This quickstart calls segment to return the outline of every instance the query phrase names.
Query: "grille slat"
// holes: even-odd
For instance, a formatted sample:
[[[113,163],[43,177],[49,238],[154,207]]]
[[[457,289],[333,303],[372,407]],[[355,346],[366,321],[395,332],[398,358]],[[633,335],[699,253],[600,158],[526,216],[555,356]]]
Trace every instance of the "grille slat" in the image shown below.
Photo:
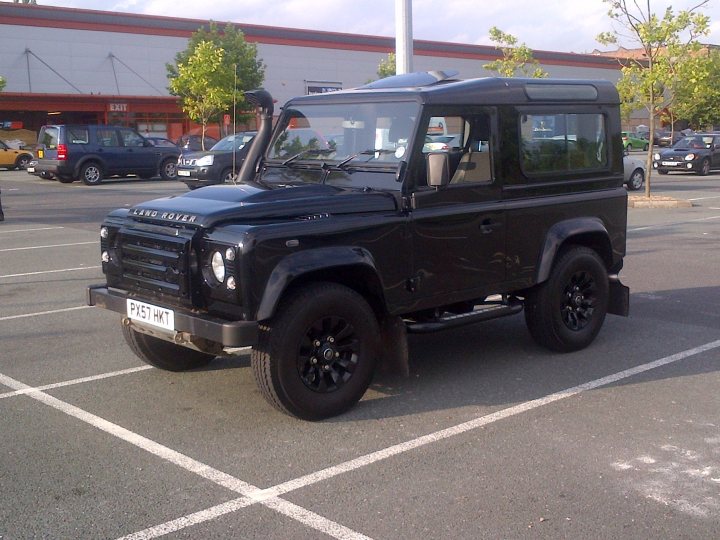
[[[123,284],[130,290],[150,291],[187,299],[190,295],[190,275],[189,268],[190,238],[174,236],[170,237],[152,232],[124,229],[119,232],[117,245],[119,250]]]

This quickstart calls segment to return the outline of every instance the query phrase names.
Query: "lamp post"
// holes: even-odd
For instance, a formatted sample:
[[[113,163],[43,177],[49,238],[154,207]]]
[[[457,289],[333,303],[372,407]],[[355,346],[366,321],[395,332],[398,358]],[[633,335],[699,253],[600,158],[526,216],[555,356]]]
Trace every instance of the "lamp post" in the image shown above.
[[[412,32],[412,0],[396,0],[396,75],[412,72],[413,43]]]

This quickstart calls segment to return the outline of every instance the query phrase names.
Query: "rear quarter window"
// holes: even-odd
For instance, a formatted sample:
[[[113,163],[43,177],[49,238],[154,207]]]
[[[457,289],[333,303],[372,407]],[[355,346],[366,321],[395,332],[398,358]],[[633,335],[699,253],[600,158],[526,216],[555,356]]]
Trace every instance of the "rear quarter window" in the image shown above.
[[[38,143],[43,146],[47,149],[56,149],[58,144],[59,134],[59,128],[55,127],[42,127],[38,139]]]
[[[89,133],[87,128],[73,127],[71,128],[67,128],[66,132],[67,134],[67,144],[89,144]]]

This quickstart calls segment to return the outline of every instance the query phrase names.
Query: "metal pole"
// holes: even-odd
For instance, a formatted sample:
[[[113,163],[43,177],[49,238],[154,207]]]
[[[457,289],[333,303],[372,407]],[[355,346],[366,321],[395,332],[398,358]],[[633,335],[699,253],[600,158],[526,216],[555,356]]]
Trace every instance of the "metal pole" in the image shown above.
[[[396,0],[396,75],[412,72],[413,45],[412,30],[412,0]]]

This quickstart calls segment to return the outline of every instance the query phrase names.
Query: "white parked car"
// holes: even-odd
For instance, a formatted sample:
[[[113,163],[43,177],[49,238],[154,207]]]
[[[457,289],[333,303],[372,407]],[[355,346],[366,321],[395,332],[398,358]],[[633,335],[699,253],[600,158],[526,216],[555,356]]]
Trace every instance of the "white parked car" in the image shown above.
[[[623,158],[624,170],[624,182],[628,190],[636,191],[642,188],[645,180],[646,169],[644,160],[626,154]]]

